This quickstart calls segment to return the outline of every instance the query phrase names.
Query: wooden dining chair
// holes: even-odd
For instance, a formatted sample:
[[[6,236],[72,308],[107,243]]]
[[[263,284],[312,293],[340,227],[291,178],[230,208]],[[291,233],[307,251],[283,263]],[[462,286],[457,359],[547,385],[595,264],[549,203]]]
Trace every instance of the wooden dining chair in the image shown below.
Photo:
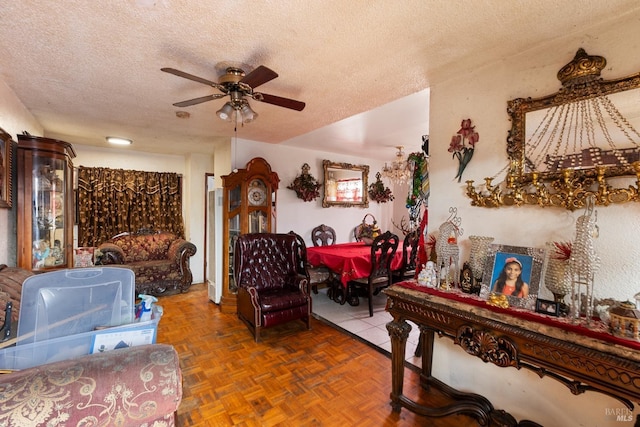
[[[318,294],[318,284],[325,284],[331,286],[334,277],[332,272],[327,268],[322,266],[316,267],[312,267],[306,260],[306,246],[302,237],[292,230],[288,233],[295,236],[298,241],[299,245],[305,252],[304,257],[300,257],[300,259],[304,259],[304,264],[298,266],[299,272],[307,277],[312,291],[314,294]]]
[[[403,240],[402,251],[402,263],[400,269],[393,271],[393,275],[392,279],[394,283],[415,278],[416,271],[419,240],[419,230],[417,229],[406,234]]]
[[[322,224],[312,229],[311,234],[311,239],[314,246],[324,246],[331,245],[336,243],[336,232],[332,227]]]
[[[369,312],[371,318],[373,315],[373,296],[378,294],[381,290],[391,285],[392,281],[392,277],[391,264],[397,250],[399,243],[399,237],[388,231],[375,238],[371,246],[371,270],[367,277],[350,281],[351,292],[355,292],[356,288],[366,288],[368,293]]]

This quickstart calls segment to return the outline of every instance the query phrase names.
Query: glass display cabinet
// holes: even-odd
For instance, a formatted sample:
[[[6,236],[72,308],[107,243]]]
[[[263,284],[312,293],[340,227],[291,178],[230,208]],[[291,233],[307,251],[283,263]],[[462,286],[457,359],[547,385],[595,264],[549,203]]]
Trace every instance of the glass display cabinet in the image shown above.
[[[233,262],[235,241],[241,233],[276,232],[276,191],[278,187],[279,179],[278,174],[272,171],[270,165],[265,159],[258,157],[249,161],[244,169],[240,169],[233,173],[221,177],[223,182],[223,246],[227,245],[223,255],[223,275],[222,294],[220,304],[221,311],[229,313],[236,313],[236,298],[237,288],[233,274]]]
[[[17,263],[19,267],[36,272],[73,267],[73,227],[74,223],[73,184],[73,168],[72,159],[76,156],[72,144],[62,141],[28,135],[18,135],[17,156],[18,183],[17,206]]]

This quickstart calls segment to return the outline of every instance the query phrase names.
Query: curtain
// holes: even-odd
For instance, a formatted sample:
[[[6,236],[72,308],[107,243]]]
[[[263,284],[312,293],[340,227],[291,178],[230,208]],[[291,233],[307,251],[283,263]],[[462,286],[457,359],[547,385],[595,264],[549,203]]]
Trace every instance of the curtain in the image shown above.
[[[184,238],[184,227],[182,213],[182,181],[180,176],[175,173],[147,172],[117,169],[78,167],[77,205],[78,231],[78,246],[97,246],[101,243],[122,232],[135,232],[143,228],[151,228],[155,230],[169,231]]]

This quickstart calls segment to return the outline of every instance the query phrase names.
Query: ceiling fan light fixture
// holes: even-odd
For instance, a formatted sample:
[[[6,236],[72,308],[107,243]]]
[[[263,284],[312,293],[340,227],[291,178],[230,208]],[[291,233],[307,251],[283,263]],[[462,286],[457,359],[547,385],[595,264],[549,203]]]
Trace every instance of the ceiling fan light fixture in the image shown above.
[[[216,115],[221,119],[227,121],[231,121],[235,110],[231,103],[230,102],[226,102],[221,109],[216,112]]]
[[[250,106],[246,100],[249,99],[299,111],[303,110],[305,106],[304,102],[272,95],[254,92],[255,88],[278,77],[277,73],[267,67],[260,65],[247,74],[242,69],[232,66],[227,68],[225,74],[219,77],[218,82],[211,81],[176,69],[167,67],[161,68],[162,71],[218,89],[221,93],[204,96],[172,104],[180,108],[194,105],[213,100],[222,98],[228,95],[230,99],[215,113],[220,119],[231,122],[251,123],[259,116]]]
[[[248,102],[245,102],[241,108],[242,122],[245,123],[249,123],[255,120],[258,116],[256,112],[252,110]]]

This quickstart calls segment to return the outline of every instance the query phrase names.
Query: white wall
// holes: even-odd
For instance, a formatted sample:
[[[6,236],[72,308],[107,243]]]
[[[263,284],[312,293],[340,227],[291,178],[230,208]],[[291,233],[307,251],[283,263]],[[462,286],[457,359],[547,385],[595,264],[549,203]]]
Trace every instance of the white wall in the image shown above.
[[[280,181],[277,197],[277,231],[285,233],[292,230],[299,234],[310,244],[310,233],[313,227],[323,223],[336,229],[337,242],[353,241],[353,230],[356,225],[360,224],[367,213],[372,213],[382,231],[390,230],[397,234],[402,235],[400,231],[393,226],[392,219],[399,225],[400,216],[393,217],[393,204],[370,202],[368,208],[352,207],[347,208],[341,207],[322,208],[322,187],[320,197],[313,202],[305,202],[297,198],[294,191],[286,188],[301,171],[302,164],[307,163],[311,166],[310,173],[322,183],[323,177],[323,168],[322,161],[326,159],[336,162],[342,162],[354,164],[365,164],[370,166],[369,183],[375,180],[375,173],[381,169],[384,163],[370,159],[284,146],[239,140],[235,150],[237,156],[234,168],[243,168],[252,157],[264,157],[279,176]],[[415,146],[411,146],[411,141],[404,144],[407,153],[420,150],[421,141],[415,141]],[[406,186],[398,189],[396,202],[404,206]],[[407,210],[400,210],[400,214],[408,218]]]
[[[573,58],[578,48],[583,47],[588,53],[605,56],[608,62],[603,77],[609,79],[623,76],[640,71],[640,16],[636,15],[623,22],[609,23],[584,34],[578,33],[557,39],[553,45],[538,46],[509,59],[470,71],[465,75],[432,87],[430,112],[431,194],[429,211],[430,231],[437,231],[438,226],[447,219],[449,207],[457,207],[464,231],[461,241],[464,259],[468,259],[469,235],[495,236],[495,243],[542,248],[547,240],[572,240],[575,233],[575,219],[584,212],[571,212],[555,208],[513,207],[494,209],[472,207],[464,192],[464,185],[454,181],[457,163],[447,151],[451,137],[458,130],[462,119],[471,118],[481,136],[473,158],[466,170],[463,179],[474,179],[478,185],[484,177],[496,175],[506,164],[506,138],[510,125],[506,111],[506,100],[518,97],[539,97],[556,91],[561,87],[555,73]],[[467,355],[443,340],[438,342],[434,375],[455,387],[484,394],[496,406],[507,410],[519,419],[530,419],[548,426],[610,426],[622,424],[605,415],[606,408],[622,408],[622,403],[593,392],[574,397],[567,388],[550,379],[541,379],[529,372],[495,368]],[[640,270],[637,263],[640,253],[640,227],[638,219],[640,204],[630,203],[625,205],[597,208],[600,231],[596,249],[602,261],[600,270],[596,276],[596,296],[630,300],[640,289]],[[550,299],[551,294],[543,288],[541,294]]]
[[[33,135],[41,135],[43,130],[42,127],[25,107],[12,90],[0,79],[0,127],[17,141],[17,135],[25,131]],[[13,181],[13,209],[0,209],[0,264],[6,264],[11,266],[15,266],[17,262],[16,246],[17,242],[16,219],[16,180],[17,174],[14,166]]]

